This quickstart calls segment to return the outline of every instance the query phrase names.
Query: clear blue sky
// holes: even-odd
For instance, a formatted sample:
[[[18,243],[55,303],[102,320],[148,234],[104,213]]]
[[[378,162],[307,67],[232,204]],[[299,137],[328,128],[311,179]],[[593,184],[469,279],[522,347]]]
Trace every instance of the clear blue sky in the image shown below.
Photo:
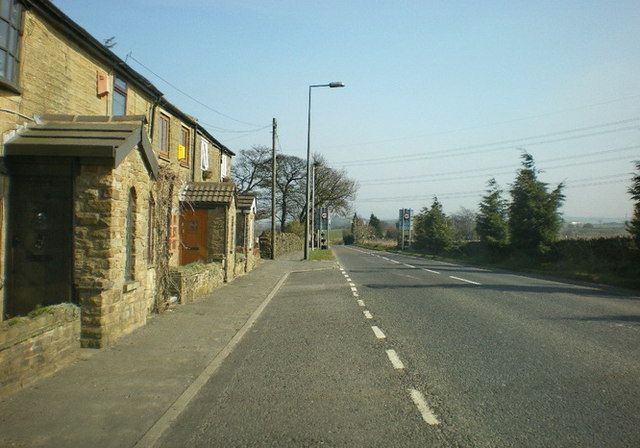
[[[356,205],[357,213],[394,219],[400,207],[422,208],[437,193],[449,214],[463,207],[475,209],[488,178],[494,176],[506,190],[513,179],[522,147],[533,154],[546,182],[567,181],[567,199],[562,211],[568,216],[629,218],[633,208],[626,192],[633,161],[640,158],[640,116],[640,1],[487,1],[483,2],[427,1],[275,1],[121,0],[98,1],[58,0],[54,3],[100,40],[116,36],[115,52],[124,59],[128,53],[164,78],[219,111],[240,121],[233,121],[191,101],[129,58],[130,64],[157,85],[171,101],[211,126],[209,130],[234,151],[271,143],[270,129],[245,134],[217,130],[245,131],[269,125],[273,116],[278,120],[282,151],[305,157],[306,140],[307,85],[342,80],[347,88],[313,90],[312,149],[323,154],[334,167],[345,167],[361,184]],[[363,163],[352,162],[366,159],[385,159]]]

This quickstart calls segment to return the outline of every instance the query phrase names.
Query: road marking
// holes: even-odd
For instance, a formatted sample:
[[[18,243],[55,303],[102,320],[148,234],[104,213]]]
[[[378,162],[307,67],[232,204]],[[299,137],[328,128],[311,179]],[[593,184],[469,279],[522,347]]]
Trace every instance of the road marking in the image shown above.
[[[365,307],[365,304],[363,300],[359,299],[358,298],[357,302],[359,306],[364,307]]]
[[[351,287],[355,287],[355,284],[353,282],[349,282],[349,284]]]
[[[468,280],[461,278],[453,276],[449,276],[450,278],[464,282],[476,285],[481,285],[480,283],[469,280]]]
[[[352,293],[353,292],[357,292],[357,288],[353,286],[351,286]]]
[[[367,310],[362,311],[367,319],[372,319],[373,317],[371,313]]]
[[[371,327],[375,335],[378,339],[385,339],[386,337],[385,335],[380,328],[376,326],[373,326]]]
[[[423,419],[427,424],[432,425],[439,425],[439,421],[433,412],[429,407],[422,393],[415,389],[408,389],[412,400],[418,409]]]
[[[395,260],[389,259],[390,262],[397,264],[401,264],[400,262]]]
[[[382,256],[384,257],[380,257],[385,260],[390,261],[390,259],[386,257]]]
[[[395,369],[404,369],[404,364],[403,364],[395,350],[391,349],[387,350],[386,351],[387,355],[390,361]]]
[[[411,268],[415,268],[415,266],[408,264],[402,264],[405,266]]]
[[[422,268],[422,270],[432,273],[436,274],[440,274],[440,272],[432,270],[426,268]]]
[[[359,294],[356,292],[352,291],[353,296],[355,297],[359,297]]]

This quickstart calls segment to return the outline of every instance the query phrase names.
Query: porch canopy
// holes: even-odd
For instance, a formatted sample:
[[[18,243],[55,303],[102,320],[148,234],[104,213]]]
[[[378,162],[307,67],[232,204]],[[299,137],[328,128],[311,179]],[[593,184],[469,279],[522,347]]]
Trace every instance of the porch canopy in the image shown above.
[[[237,194],[237,208],[245,213],[256,212],[256,199],[254,194],[249,193]]]
[[[39,117],[35,123],[17,131],[4,145],[4,156],[78,157],[90,163],[105,164],[117,167],[134,148],[138,147],[149,172],[155,177],[159,170],[158,162],[144,127],[147,119],[143,116],[122,116],[118,117],[63,115],[45,115]]]
[[[196,208],[211,208],[222,205],[231,205],[235,199],[235,185],[230,182],[189,182],[183,187],[180,192],[179,198],[181,202],[185,202],[190,204]]]

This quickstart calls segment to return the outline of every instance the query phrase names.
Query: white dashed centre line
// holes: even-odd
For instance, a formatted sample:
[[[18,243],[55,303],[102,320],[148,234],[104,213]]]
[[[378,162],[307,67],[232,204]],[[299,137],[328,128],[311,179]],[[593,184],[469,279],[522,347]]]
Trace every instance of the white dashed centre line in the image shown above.
[[[365,307],[365,304],[363,300],[359,299],[360,300],[357,300],[358,305],[362,307]]]
[[[390,262],[397,264],[401,264],[400,262],[395,260],[389,259]]]
[[[353,282],[349,282],[349,286],[354,287],[355,287],[355,284]]]
[[[373,317],[371,313],[367,310],[362,311],[367,319],[372,319]]]
[[[440,274],[440,272],[432,270],[426,268],[422,268],[423,271],[424,269],[424,271],[436,274]]]
[[[481,285],[481,283],[476,282],[453,276],[449,276],[450,278],[464,282],[476,285]]]
[[[432,425],[439,425],[439,421],[433,412],[429,407],[422,393],[415,389],[408,389],[412,400],[418,409],[423,419],[427,424]]]
[[[371,327],[377,339],[385,339],[386,337],[385,335],[380,328],[376,326],[373,326]]]
[[[415,268],[415,266],[408,264],[402,264],[405,266],[411,268]]]
[[[351,286],[352,293],[353,292],[357,292],[357,288],[353,286]]]
[[[384,257],[380,257],[385,260],[390,261],[390,259],[386,257],[382,256]]]
[[[356,292],[354,292],[352,291],[353,296],[355,297],[359,297],[359,294]]]
[[[387,355],[390,361],[395,369],[404,369],[404,364],[403,364],[395,350],[391,349],[387,350],[386,351]]]

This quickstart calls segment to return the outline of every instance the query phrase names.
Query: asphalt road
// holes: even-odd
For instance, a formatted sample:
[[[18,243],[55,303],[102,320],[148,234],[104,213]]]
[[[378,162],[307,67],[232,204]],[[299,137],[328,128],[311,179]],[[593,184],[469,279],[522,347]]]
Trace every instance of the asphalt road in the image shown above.
[[[293,274],[244,339],[165,435],[163,446],[619,446],[640,446],[640,297],[597,289],[353,248],[337,247],[335,251],[343,272],[336,269]]]

